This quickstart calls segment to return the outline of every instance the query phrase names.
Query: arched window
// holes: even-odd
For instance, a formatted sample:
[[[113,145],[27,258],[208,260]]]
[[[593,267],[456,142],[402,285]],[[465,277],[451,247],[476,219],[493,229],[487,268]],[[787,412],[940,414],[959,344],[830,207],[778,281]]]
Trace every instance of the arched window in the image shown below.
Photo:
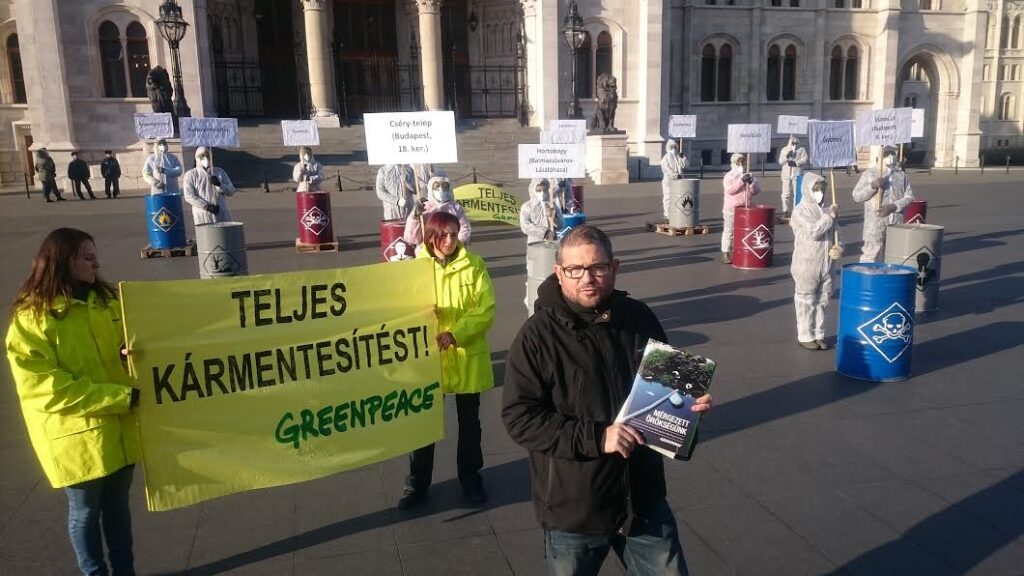
[[[578,97],[583,98],[591,98],[596,80],[593,75],[591,65],[593,56],[592,51],[592,46],[589,33],[584,33],[584,41],[577,52],[576,68]]]
[[[843,52],[841,46],[836,46],[831,50],[830,69],[830,84],[829,95],[831,100],[840,100],[843,96]]]
[[[720,47],[717,69],[717,88],[716,95],[718,101],[731,101],[731,81],[732,59],[732,49],[729,44],[725,44]]]
[[[715,82],[716,60],[716,52],[714,46],[708,44],[702,49],[701,68],[701,79],[700,83],[701,95],[701,101],[707,102],[715,100]]]
[[[782,5],[782,0],[771,0],[771,6],[776,7],[781,7]]]
[[[126,50],[128,58],[128,63],[131,92],[132,97],[146,97],[146,78],[150,68],[148,41],[145,28],[138,22],[131,22],[126,29]]]
[[[127,90],[123,50],[118,29],[116,25],[109,21],[104,21],[99,28],[99,40],[104,92],[105,97],[113,97],[122,98],[127,96]]]
[[[19,43],[17,34],[11,34],[6,41],[6,45],[8,65],[10,76],[12,96],[14,103],[23,104],[27,103],[27,98],[23,70],[20,55]]]
[[[1008,16],[1004,16],[1002,19],[1000,41],[1000,48],[1005,49],[1009,47],[1010,21]]]
[[[730,44],[724,44],[716,51],[715,46],[709,43],[702,48],[701,67],[701,79],[700,83],[701,101],[707,102],[714,101],[731,101],[731,83],[732,49]]]
[[[850,46],[847,51],[847,56],[845,65],[844,86],[844,99],[849,100],[856,100],[858,93],[859,57],[859,52],[856,46]]]
[[[612,38],[608,32],[602,31],[597,38],[597,46],[595,54],[595,73],[598,77],[603,73],[612,74]]]
[[[1021,18],[1023,17],[1019,15],[1014,18],[1013,23],[1010,34],[1010,42],[1011,48],[1015,49],[1020,48]]]
[[[797,54],[796,46],[791,44],[786,48],[783,62],[782,79],[782,99],[790,101],[795,100],[796,88]]]
[[[1016,99],[1014,95],[1006,93],[1002,95],[1000,103],[999,120],[1016,120]]]
[[[767,70],[767,100],[772,101],[780,100],[781,88],[781,52],[778,45],[773,44],[769,49],[768,53]]]

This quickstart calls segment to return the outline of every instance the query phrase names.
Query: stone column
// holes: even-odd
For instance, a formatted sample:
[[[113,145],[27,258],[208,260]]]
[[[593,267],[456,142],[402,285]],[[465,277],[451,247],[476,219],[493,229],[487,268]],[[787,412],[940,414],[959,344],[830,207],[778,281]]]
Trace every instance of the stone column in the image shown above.
[[[815,19],[814,37],[810,50],[810,58],[812,73],[812,85],[815,89],[812,93],[812,118],[822,118],[823,100],[827,98],[828,81],[825,77],[826,69],[825,59],[827,51],[825,33],[827,28],[826,19],[826,0],[811,0],[816,2],[814,15]]]
[[[984,44],[987,28],[987,6],[982,6],[980,0],[967,0],[966,11],[963,17],[962,41],[964,46],[973,46],[971,50],[966,50],[959,62],[960,76],[960,92],[957,99],[957,122],[954,137],[955,154],[960,157],[960,167],[979,167],[982,132],[980,128],[981,105],[983,101],[984,85],[982,79],[982,69],[985,51]]]
[[[60,173],[66,165],[66,155],[59,156],[53,153],[70,151],[76,148],[68,86],[68,74],[65,68],[64,47],[61,35],[58,0],[16,0],[14,7],[18,18],[19,30],[30,30],[30,34],[24,33],[19,36],[22,63],[26,85],[27,100],[31,109],[37,113],[31,114],[33,144],[32,151],[45,146],[54,158]]]
[[[638,36],[638,77],[630,91],[638,97],[637,115],[634,121],[635,133],[631,135],[630,144],[635,147],[636,156],[646,157],[650,165],[657,165],[662,155],[662,131],[663,121],[667,123],[667,96],[668,80],[672,74],[663,74],[663,64],[670,61],[670,44],[662,39],[666,37],[671,38],[671,24],[664,16],[662,1],[638,0],[636,7],[637,20],[640,28]],[[625,85],[620,81],[620,88]]]
[[[302,0],[305,28],[307,57],[312,105],[315,110],[314,119],[320,127],[336,127],[341,125],[336,109],[337,102],[332,61],[330,53],[330,43],[328,35],[327,0]]]
[[[526,49],[528,100],[533,112],[530,121],[532,126],[546,129],[550,120],[559,118],[560,113],[558,109],[559,95],[559,51],[563,41],[559,31],[558,8],[558,0],[519,0],[523,8]]]
[[[424,92],[424,102],[426,109],[432,111],[445,109],[444,94],[444,80],[442,39],[440,15],[442,0],[415,0],[418,16],[421,53],[420,60],[422,81]]]
[[[763,10],[760,3],[756,2],[750,12],[750,43],[745,55],[748,59],[747,91],[748,107],[748,123],[761,123],[760,112],[760,102],[766,98],[766,75],[762,74],[762,70],[766,70],[767,49],[762,44],[762,31],[764,26]],[[734,62],[738,61],[734,52]]]
[[[877,34],[872,46],[873,61],[871,65],[870,83],[871,89],[869,93],[873,103],[873,108],[891,108],[895,106],[902,106],[902,102],[896,104],[896,81],[899,71],[899,52],[901,0],[880,0],[878,10],[875,15]],[[878,146],[871,146],[870,163],[877,166],[881,150]]]

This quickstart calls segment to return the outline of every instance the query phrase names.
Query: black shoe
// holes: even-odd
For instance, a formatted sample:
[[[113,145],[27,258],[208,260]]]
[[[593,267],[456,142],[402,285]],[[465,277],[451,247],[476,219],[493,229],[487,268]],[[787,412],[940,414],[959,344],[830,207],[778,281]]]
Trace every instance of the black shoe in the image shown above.
[[[62,197],[58,197],[57,200],[59,202],[65,201],[66,199]]]
[[[48,203],[54,202],[54,200],[49,198],[47,198],[44,200]]]
[[[809,342],[798,341],[799,345],[805,349],[817,351],[819,348],[816,342],[813,341]]]
[[[467,504],[472,507],[480,507],[486,502],[488,498],[485,490],[482,484],[477,485],[467,486],[463,486],[463,494]]]
[[[407,487],[403,490],[403,494],[398,503],[398,510],[408,510],[417,506],[427,499],[427,489],[418,490]]]
[[[818,339],[817,341],[816,339],[816,344],[819,350],[827,350],[829,349],[829,345],[827,343],[824,339]]]

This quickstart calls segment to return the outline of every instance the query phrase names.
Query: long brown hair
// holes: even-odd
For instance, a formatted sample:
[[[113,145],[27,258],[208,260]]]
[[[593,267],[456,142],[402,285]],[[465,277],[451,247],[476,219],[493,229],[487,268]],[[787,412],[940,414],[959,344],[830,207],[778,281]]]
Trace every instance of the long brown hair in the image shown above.
[[[23,284],[12,305],[12,316],[23,310],[29,310],[35,317],[40,317],[47,313],[55,313],[53,306],[60,295],[71,301],[75,282],[71,273],[71,260],[78,255],[81,248],[86,242],[94,242],[93,237],[84,231],[72,228],[59,228],[50,232],[43,241],[32,263],[30,274]],[[95,283],[90,287],[105,302],[117,296],[115,286],[97,277]]]

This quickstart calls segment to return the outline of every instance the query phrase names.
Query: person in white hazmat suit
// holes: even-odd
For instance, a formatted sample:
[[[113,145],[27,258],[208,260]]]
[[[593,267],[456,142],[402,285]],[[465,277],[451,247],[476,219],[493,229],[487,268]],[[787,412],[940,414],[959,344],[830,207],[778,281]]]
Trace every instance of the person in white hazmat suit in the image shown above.
[[[853,201],[864,204],[863,245],[860,263],[881,262],[884,257],[884,251],[886,228],[889,224],[903,223],[903,211],[914,199],[908,175],[897,167],[896,148],[886,146],[883,150],[883,159],[884,169],[880,175],[877,165],[873,165],[863,172],[852,193]],[[880,204],[877,195],[881,195]]]
[[[780,175],[782,183],[781,200],[783,214],[779,218],[779,222],[783,223],[789,220],[791,203],[794,193],[796,179],[802,174],[803,169],[809,162],[809,157],[806,150],[795,135],[790,135],[788,143],[779,151],[778,162],[780,169]]]
[[[461,204],[455,201],[449,179],[445,177],[434,176],[426,183],[427,199],[422,204],[418,201],[414,203],[414,208],[407,218],[403,235],[403,239],[410,244],[418,245],[423,242],[421,224],[426,215],[436,211],[448,212],[458,218],[460,226],[458,240],[464,245],[468,244],[471,236],[471,225]]]
[[[386,164],[379,169],[376,177],[375,192],[383,207],[383,220],[405,220],[413,208],[415,189],[412,170],[407,165]]]
[[[169,152],[167,143],[165,139],[159,139],[154,148],[154,152],[146,160],[143,167],[143,180],[150,185],[150,195],[165,194],[179,194],[178,178],[183,174],[183,167],[179,159]]]
[[[530,199],[520,207],[520,226],[522,231],[527,237],[528,244],[546,240],[556,241],[558,232],[565,226],[561,211],[552,198],[550,182],[544,179],[533,179],[529,186],[528,193]]]
[[[307,146],[300,147],[299,155],[300,161],[296,163],[293,169],[293,180],[298,183],[296,192],[320,192],[324,175],[322,165],[315,159],[311,148]]]
[[[226,172],[218,167],[211,167],[211,159],[209,151],[206,147],[197,147],[195,154],[196,166],[185,173],[184,180],[184,199],[191,205],[194,223],[197,226],[221,222],[227,222],[232,220],[227,198],[237,192]]]
[[[828,346],[824,338],[825,309],[832,294],[833,261],[830,255],[830,249],[834,242],[838,216],[838,205],[824,206],[826,180],[821,176],[810,171],[804,175],[801,190],[801,199],[794,209],[790,223],[794,238],[794,245],[791,262],[791,274],[795,282],[794,299],[797,324],[797,334],[799,345],[808,350],[827,350]]]
[[[670,198],[670,181],[682,179],[688,163],[685,156],[678,155],[678,144],[673,140],[669,140],[666,145],[666,151],[660,163],[662,173],[663,215],[667,222],[669,218]]]

